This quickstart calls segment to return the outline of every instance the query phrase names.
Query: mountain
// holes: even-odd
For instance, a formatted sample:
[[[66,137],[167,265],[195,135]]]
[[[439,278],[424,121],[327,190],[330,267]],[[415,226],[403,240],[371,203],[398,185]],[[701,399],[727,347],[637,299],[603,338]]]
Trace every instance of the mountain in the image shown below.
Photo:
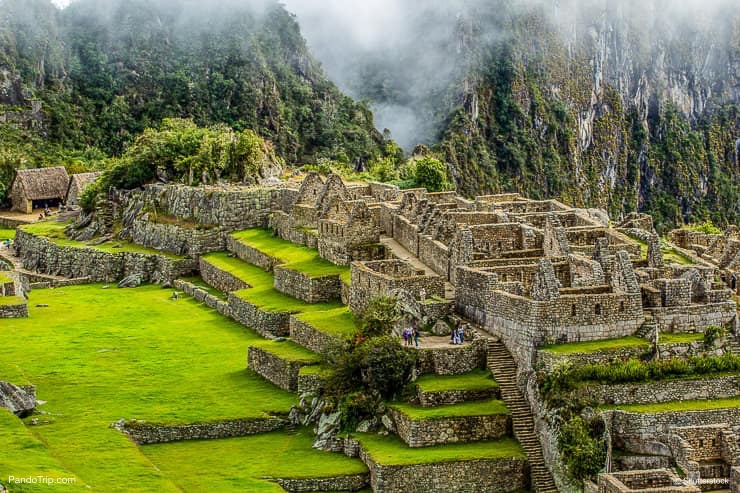
[[[720,0],[673,2],[662,0],[455,0],[420,2],[382,2],[375,14],[383,19],[384,29],[368,42],[368,35],[351,43],[343,39],[359,27],[349,16],[325,21],[345,26],[342,44],[333,43],[332,32],[320,24],[303,28],[311,48],[340,86],[354,97],[371,99],[378,121],[389,124],[394,136],[409,149],[418,141],[433,146],[444,155],[459,189],[467,195],[514,190],[535,197],[557,196],[577,206],[602,206],[617,216],[635,210],[651,212],[661,228],[686,221],[710,218],[720,224],[740,221],[740,138],[738,77],[740,73],[740,14],[732,3]],[[310,2],[297,2],[298,19],[311,18]]]
[[[99,150],[95,155],[120,155],[145,128],[158,126],[164,118],[189,118],[199,125],[227,124],[237,130],[250,129],[272,141],[277,151],[288,163],[309,162],[325,157],[358,164],[380,153],[384,141],[374,128],[371,110],[342,94],[326,76],[308,51],[296,20],[279,3],[271,1],[121,0],[78,0],[61,11],[48,0],[0,0],[0,123],[5,122],[5,145],[35,138],[39,145],[55,147],[55,156]],[[42,164],[43,159],[29,149],[23,159]]]

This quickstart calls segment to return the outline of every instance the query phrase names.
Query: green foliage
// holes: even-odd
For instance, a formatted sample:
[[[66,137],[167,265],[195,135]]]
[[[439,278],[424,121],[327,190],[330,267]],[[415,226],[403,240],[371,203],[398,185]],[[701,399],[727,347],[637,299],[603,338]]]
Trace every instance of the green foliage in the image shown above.
[[[703,334],[703,339],[705,347],[710,348],[714,347],[715,342],[719,339],[726,337],[728,333],[727,329],[724,327],[716,325],[709,325],[705,330]]]
[[[368,305],[362,315],[360,325],[362,335],[369,338],[374,337],[390,335],[394,324],[399,320],[401,315],[397,308],[397,301],[395,297],[391,296],[379,296],[370,300]]]
[[[722,234],[722,230],[713,224],[712,220],[708,220],[698,223],[692,223],[687,225],[688,228],[694,231],[709,234]]]
[[[415,180],[418,186],[426,188],[429,192],[437,192],[447,190],[451,187],[447,180],[447,171],[446,167],[442,162],[435,158],[429,157],[425,157],[415,161]]]
[[[606,443],[595,435],[595,430],[581,416],[576,416],[568,421],[561,429],[558,435],[558,443],[561,454],[571,476],[579,480],[592,478],[604,467],[607,456]]]

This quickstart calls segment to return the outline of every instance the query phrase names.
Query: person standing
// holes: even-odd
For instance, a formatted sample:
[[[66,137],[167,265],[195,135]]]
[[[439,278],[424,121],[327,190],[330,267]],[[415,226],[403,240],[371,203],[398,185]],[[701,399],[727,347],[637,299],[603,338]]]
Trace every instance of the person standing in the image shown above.
[[[465,333],[465,324],[461,324],[458,330],[458,335],[460,340],[460,344],[462,344],[464,343]]]
[[[419,346],[419,332],[418,328],[414,327],[413,330],[413,338],[415,346],[416,347],[418,348]]]

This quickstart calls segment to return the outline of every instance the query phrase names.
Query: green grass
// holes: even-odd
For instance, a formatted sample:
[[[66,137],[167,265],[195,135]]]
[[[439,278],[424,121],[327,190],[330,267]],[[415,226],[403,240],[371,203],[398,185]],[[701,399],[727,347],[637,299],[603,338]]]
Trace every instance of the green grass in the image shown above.
[[[465,417],[509,414],[509,410],[501,400],[491,399],[490,400],[474,401],[451,405],[432,407],[419,407],[404,403],[402,404],[392,404],[391,407],[400,411],[409,417],[412,421],[441,419],[451,417]]]
[[[64,230],[70,223],[69,221],[65,222],[60,222],[53,220],[47,220],[21,226],[20,228],[24,231],[34,235],[43,237],[60,246],[78,248],[90,248],[109,253],[116,253],[123,252],[145,254],[159,254],[174,259],[182,258],[182,257],[169,253],[122,240],[113,240],[97,245],[91,245],[87,243],[70,239],[64,234]]]
[[[20,296],[0,296],[0,306],[19,305],[25,304],[26,300]]]
[[[283,492],[279,486],[264,478],[321,478],[368,472],[366,466],[358,460],[349,458],[341,454],[320,451],[312,448],[313,437],[308,430],[300,430],[296,433],[284,432],[274,432],[239,438],[216,440],[181,442],[144,446],[142,451],[164,474],[175,479],[175,483],[184,491],[201,492],[243,491],[254,492]],[[205,476],[202,471],[219,471],[217,476]]]
[[[485,441],[457,444],[440,445],[431,447],[415,448],[409,447],[397,437],[392,435],[386,436],[375,434],[354,434],[353,437],[359,440],[363,448],[375,462],[384,466],[394,466],[481,459],[527,458],[520,445],[514,439],[506,438],[493,441]]]
[[[695,411],[719,409],[732,408],[736,408],[740,407],[740,396],[733,398],[708,400],[697,400],[675,401],[651,404],[637,404],[613,406],[605,406],[600,409],[616,409],[639,413],[656,413],[680,411],[680,412],[689,411]]]
[[[11,491],[44,491],[57,492],[68,491],[73,492],[86,491],[82,480],[66,469],[58,460],[51,456],[47,448],[24,426],[23,422],[5,409],[0,407],[0,451],[0,484],[7,484],[6,481],[10,475],[17,477],[42,476],[52,478],[74,478],[75,483],[56,485],[24,485],[20,486],[8,485]]]
[[[295,313],[313,311],[323,311],[336,309],[344,306],[339,302],[310,304],[279,292],[273,287],[274,277],[271,273],[234,257],[230,257],[228,253],[221,252],[204,255],[202,259],[220,269],[229,273],[242,280],[252,287],[234,292],[233,294],[253,304],[263,310],[269,312],[290,312]]]
[[[288,361],[302,363],[313,364],[321,362],[321,356],[289,340],[277,341],[263,340],[249,345],[257,347]]]
[[[308,366],[303,366],[299,371],[299,375],[303,375],[306,376],[311,375],[315,375],[323,378],[327,378],[333,374],[334,370],[328,367],[321,365],[312,365]]]
[[[616,350],[626,348],[643,347],[647,349],[650,345],[649,341],[635,336],[629,336],[629,337],[592,341],[550,345],[542,347],[541,349],[552,353],[559,354],[588,353],[601,351]]]
[[[317,250],[293,243],[273,236],[271,230],[257,229],[250,229],[230,234],[236,240],[278,260],[281,266],[296,271],[301,272],[312,278],[334,275],[338,275],[348,282],[348,275],[351,269],[347,266],[338,266],[320,257]]]
[[[319,331],[334,337],[345,339],[354,337],[358,332],[355,318],[347,306],[321,312],[309,312],[296,315],[296,318],[310,325]]]
[[[426,375],[419,378],[414,383],[420,390],[426,393],[441,392],[452,390],[473,391],[480,391],[498,388],[498,384],[494,379],[490,371],[484,370],[475,370],[471,372],[459,375],[448,375],[444,376],[434,375]]]
[[[0,284],[10,283],[15,281],[8,275],[2,271],[0,271]]]
[[[691,259],[676,250],[675,248],[671,247],[663,246],[661,250],[664,260],[667,264],[674,263],[681,265],[693,265],[694,263]]]
[[[703,333],[660,333],[658,340],[659,344],[683,344],[695,342],[703,342],[704,337]]]
[[[208,284],[199,276],[192,276],[190,277],[181,278],[181,279],[205,290],[210,294],[215,296],[223,300],[227,300],[227,295],[224,293],[214,288]]]
[[[15,229],[12,229],[0,227],[0,241],[10,239],[14,239],[16,233]]]
[[[4,319],[0,325],[0,345],[3,349],[0,370],[3,380],[35,383],[39,399],[48,402],[39,408],[46,413],[38,418],[51,423],[30,428],[58,461],[99,492],[174,492],[179,490],[166,475],[156,469],[132,442],[108,425],[122,418],[133,418],[162,423],[182,423],[256,417],[288,412],[296,397],[276,387],[245,368],[245,353],[249,345],[264,339],[188,297],[173,301],[169,299],[171,292],[151,285],[132,289],[101,289],[101,284],[32,291],[29,319]],[[201,472],[212,479],[219,477],[219,470]],[[38,303],[48,304],[49,308],[35,308]]]

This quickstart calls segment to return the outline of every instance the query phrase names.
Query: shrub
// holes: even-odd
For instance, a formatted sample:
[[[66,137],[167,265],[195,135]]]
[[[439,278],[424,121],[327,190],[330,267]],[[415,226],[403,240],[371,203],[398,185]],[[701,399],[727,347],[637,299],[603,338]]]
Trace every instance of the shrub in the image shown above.
[[[390,399],[409,382],[416,362],[416,352],[399,344],[398,340],[391,336],[384,336],[371,339],[361,344],[357,349],[362,383],[371,391],[377,391],[384,399]]]
[[[362,335],[366,337],[373,337],[389,335],[395,323],[399,320],[401,315],[397,309],[397,301],[395,297],[389,296],[379,296],[371,300],[361,317],[360,324],[360,330]]]
[[[595,436],[594,426],[588,424],[581,416],[576,416],[568,421],[562,428],[558,436],[558,443],[560,451],[569,472],[573,477],[579,480],[594,477],[604,466],[607,455],[606,445],[602,439]]]
[[[430,192],[437,192],[447,190],[450,186],[447,180],[447,170],[445,165],[437,159],[429,157],[425,157],[416,161],[415,179],[418,185],[425,188]]]
[[[717,340],[726,336],[728,330],[721,326],[715,325],[710,325],[705,329],[703,338],[705,347],[712,348]]]

